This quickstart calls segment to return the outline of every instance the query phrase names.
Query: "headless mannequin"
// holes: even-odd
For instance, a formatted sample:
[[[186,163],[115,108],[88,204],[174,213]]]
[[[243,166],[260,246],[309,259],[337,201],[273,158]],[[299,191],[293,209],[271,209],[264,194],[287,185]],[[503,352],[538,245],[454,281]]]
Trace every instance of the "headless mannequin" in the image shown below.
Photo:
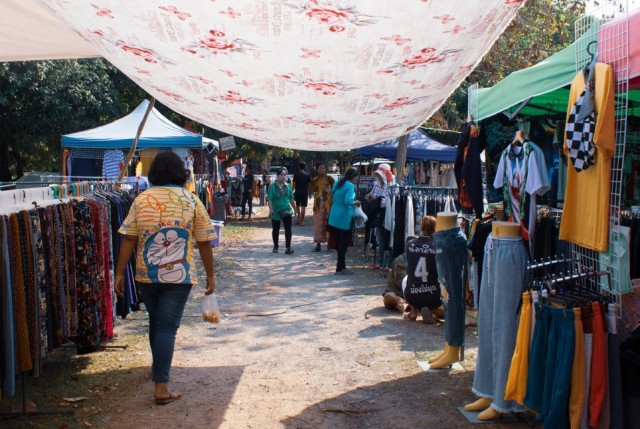
[[[464,406],[465,411],[482,411],[478,416],[478,420],[483,421],[497,419],[501,417],[503,414],[495,410],[490,406],[492,402],[492,398],[480,398],[477,400]],[[516,238],[521,236],[520,229],[520,225],[516,223],[500,221],[494,221],[492,224],[492,236],[499,238]]]
[[[445,348],[441,353],[434,357],[428,359],[431,369],[436,369],[451,366],[452,364],[461,360],[461,352],[462,348],[459,346],[449,346],[447,342],[445,342]],[[438,212],[436,219],[436,226],[435,231],[437,232],[452,229],[458,227],[457,219],[458,215],[456,212]],[[446,322],[446,313],[445,315],[445,324]]]

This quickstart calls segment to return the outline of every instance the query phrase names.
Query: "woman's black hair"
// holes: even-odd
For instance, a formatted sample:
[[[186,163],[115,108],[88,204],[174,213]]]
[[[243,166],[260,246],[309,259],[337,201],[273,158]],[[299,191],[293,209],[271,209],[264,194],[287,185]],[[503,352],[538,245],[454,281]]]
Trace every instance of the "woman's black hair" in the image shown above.
[[[281,167],[276,170],[276,175],[280,175],[283,172],[285,172],[286,175],[286,171],[285,168]]]
[[[338,182],[336,186],[336,189],[341,188],[339,187],[343,186],[346,181],[351,180],[357,176],[358,172],[355,168],[351,167],[346,171],[344,175]]]
[[[186,182],[189,176],[189,172],[185,169],[184,164],[180,157],[174,151],[164,151],[157,154],[150,167],[148,175],[149,182],[154,186],[174,185],[183,186]]]

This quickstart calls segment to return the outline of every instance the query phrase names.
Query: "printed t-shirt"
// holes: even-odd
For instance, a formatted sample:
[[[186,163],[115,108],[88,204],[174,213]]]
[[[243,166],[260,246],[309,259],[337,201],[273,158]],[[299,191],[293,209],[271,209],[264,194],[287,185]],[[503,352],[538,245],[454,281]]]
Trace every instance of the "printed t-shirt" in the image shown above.
[[[503,195],[504,211],[508,221],[520,224],[522,237],[532,243],[533,241],[536,216],[536,196],[544,194],[551,189],[544,155],[540,148],[531,141],[527,141],[520,147],[509,146],[502,152],[494,181],[495,189],[503,188]]]
[[[421,236],[407,243],[405,250],[405,256],[407,260],[407,282],[404,292],[404,297],[407,302],[416,308],[420,308],[425,306],[432,310],[438,308],[441,304],[441,294],[439,286],[436,261],[435,258],[436,250],[433,237]]]
[[[204,206],[198,197],[181,187],[175,186],[159,186],[150,189],[140,194],[134,201],[125,220],[119,229],[119,233],[138,237],[136,252],[136,281],[144,283],[197,284],[193,255],[195,241],[208,241],[218,238]]]

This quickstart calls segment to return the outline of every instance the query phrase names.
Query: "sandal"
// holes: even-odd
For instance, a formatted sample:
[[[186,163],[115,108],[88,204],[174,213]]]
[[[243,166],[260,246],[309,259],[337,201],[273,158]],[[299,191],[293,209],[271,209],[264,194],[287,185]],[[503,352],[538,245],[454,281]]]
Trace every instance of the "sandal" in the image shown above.
[[[403,315],[403,320],[407,321],[416,322],[417,320],[417,315],[416,313],[413,317],[411,314],[412,313],[408,313]]]
[[[170,392],[169,396],[161,398],[155,398],[155,404],[158,405],[165,405],[175,401],[181,398],[182,397],[182,393],[176,392]]]
[[[274,253],[278,253],[278,248],[276,247],[274,247],[272,251]]]

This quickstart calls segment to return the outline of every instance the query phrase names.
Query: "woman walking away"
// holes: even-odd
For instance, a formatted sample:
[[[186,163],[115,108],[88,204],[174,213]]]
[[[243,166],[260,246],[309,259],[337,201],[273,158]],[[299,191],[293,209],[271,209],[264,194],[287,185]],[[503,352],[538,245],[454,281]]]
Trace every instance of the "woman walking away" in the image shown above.
[[[284,168],[277,169],[276,181],[269,186],[268,195],[269,218],[271,218],[272,224],[273,253],[278,253],[279,245],[279,233],[281,220],[284,225],[286,249],[285,254],[293,254],[294,252],[291,246],[292,230],[291,232],[292,221],[292,217],[295,207],[295,201],[290,184],[285,183],[286,177],[286,172]]]
[[[332,229],[331,233],[336,235],[337,256],[336,275],[348,275],[354,273],[347,269],[345,260],[347,250],[351,237],[352,229],[351,224],[354,212],[354,208],[360,205],[360,201],[355,200],[355,188],[353,183],[357,175],[357,170],[351,167],[340,180],[333,185],[333,200],[330,212],[328,224]]]
[[[122,298],[124,290],[124,271],[135,249],[136,252],[136,270],[135,281],[149,316],[149,339],[152,355],[152,378],[155,383],[155,404],[164,405],[181,398],[181,393],[174,392],[169,388],[170,372],[174,349],[175,338],[192,285],[196,283],[193,249],[195,239],[206,271],[206,295],[212,294],[215,288],[213,254],[210,242],[217,237],[205,208],[199,198],[184,188],[188,175],[180,158],[172,151],[160,152],[150,166],[148,177],[153,187],[140,194],[135,200],[119,232],[125,235],[121,247],[116,269],[115,286],[116,294]]]

